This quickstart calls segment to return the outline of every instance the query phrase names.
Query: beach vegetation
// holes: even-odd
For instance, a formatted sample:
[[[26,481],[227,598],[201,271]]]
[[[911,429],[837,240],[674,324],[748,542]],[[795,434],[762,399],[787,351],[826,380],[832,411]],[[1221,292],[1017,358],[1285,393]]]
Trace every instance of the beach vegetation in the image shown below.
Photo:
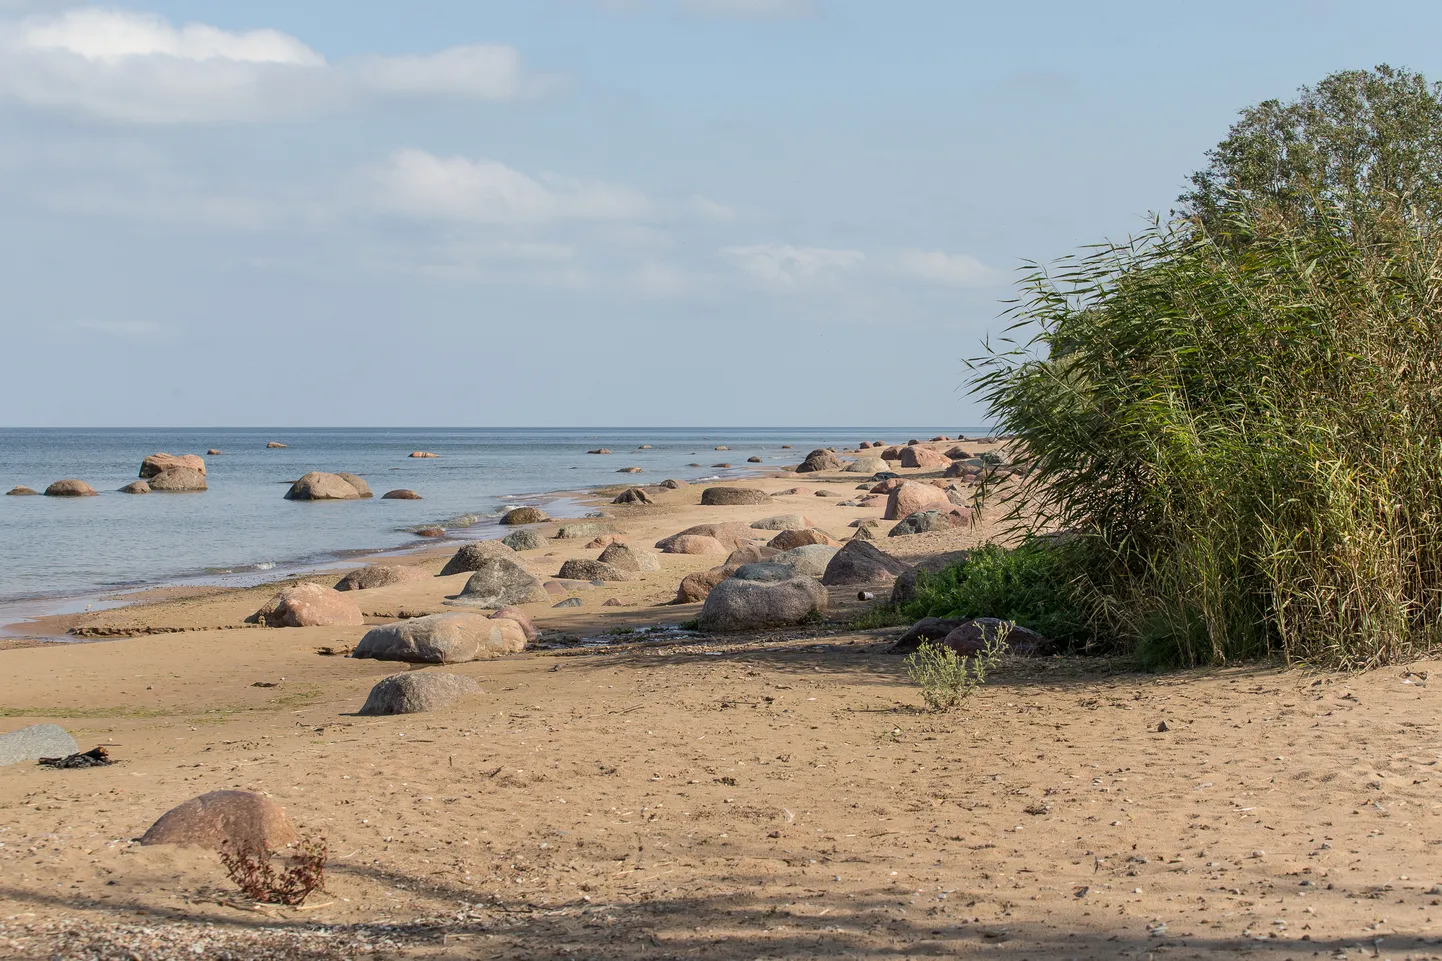
[[[324,886],[328,849],[325,839],[303,838],[295,846],[283,867],[277,867],[277,858],[266,845],[227,847],[220,851],[220,858],[228,876],[248,899],[257,903],[299,906],[313,893]]]
[[[944,644],[925,642],[904,659],[907,676],[920,687],[927,710],[934,712],[945,712],[957,707],[985,682],[988,673],[1000,663],[1012,626],[1004,622],[988,641],[984,650],[969,657],[960,654]]]

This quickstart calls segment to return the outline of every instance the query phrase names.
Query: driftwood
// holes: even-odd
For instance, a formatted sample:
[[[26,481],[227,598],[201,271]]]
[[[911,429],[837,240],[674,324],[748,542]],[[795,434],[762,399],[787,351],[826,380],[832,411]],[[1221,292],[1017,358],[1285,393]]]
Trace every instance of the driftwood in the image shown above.
[[[90,751],[62,757],[39,758],[39,765],[60,769],[66,769],[85,768],[110,765],[114,763],[105,747],[96,747]]]

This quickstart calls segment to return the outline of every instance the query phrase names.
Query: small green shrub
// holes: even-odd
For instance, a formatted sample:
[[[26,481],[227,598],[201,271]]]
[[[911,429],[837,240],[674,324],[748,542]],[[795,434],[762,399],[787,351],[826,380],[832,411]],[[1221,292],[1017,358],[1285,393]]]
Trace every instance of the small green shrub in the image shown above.
[[[945,645],[928,642],[922,643],[904,662],[909,678],[920,687],[927,709],[934,712],[945,712],[956,707],[984,683],[988,672],[998,664],[1012,626],[1008,623],[1004,623],[988,641],[984,651],[970,658],[961,655]]]
[[[916,618],[909,615],[906,608],[889,603],[876,603],[861,612],[851,620],[849,627],[856,630],[866,630],[911,624]]]

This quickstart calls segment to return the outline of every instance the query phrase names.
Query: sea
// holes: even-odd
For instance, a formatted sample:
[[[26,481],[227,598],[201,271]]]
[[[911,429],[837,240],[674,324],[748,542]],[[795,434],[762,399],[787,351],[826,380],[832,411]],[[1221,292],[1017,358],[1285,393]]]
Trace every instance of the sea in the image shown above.
[[[797,463],[811,448],[853,447],[865,439],[901,443],[913,437],[985,433],[982,429],[949,427],[508,429],[365,428],[65,429],[0,429],[0,491],[22,484],[41,492],[54,480],[78,477],[100,493],[86,498],[0,497],[0,627],[37,616],[114,606],[130,592],[169,584],[247,586],[310,571],[341,567],[357,554],[418,549],[436,544],[415,534],[421,526],[442,525],[451,539],[498,537],[506,531],[495,522],[507,508],[524,504],[544,505],[555,516],[580,516],[586,510],[570,498],[602,486],[740,477]],[[202,454],[213,448],[223,453],[206,457],[209,490],[203,493],[130,495],[117,490],[137,478],[142,460],[151,453]],[[352,472],[364,478],[377,496],[361,502],[296,502],[283,499],[291,481],[312,470]],[[422,500],[385,500],[379,495],[398,487],[415,490]],[[410,459],[412,450],[436,453],[435,459]],[[617,473],[629,465],[643,468],[640,474]],[[612,450],[610,455],[587,454],[598,447]]]

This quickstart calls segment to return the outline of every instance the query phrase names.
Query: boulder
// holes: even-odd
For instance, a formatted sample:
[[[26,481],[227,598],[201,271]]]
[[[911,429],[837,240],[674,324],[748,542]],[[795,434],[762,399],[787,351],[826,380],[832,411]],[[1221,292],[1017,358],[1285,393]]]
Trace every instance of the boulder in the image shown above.
[[[961,459],[968,459],[974,457],[973,453],[966,450],[958,445],[952,447],[945,452],[945,456],[952,460]]]
[[[844,469],[845,472],[864,474],[872,474],[889,470],[886,462],[878,457],[861,457],[847,465]]]
[[[869,527],[862,527],[857,529],[856,533],[851,536],[850,540],[860,540],[869,541],[877,539],[873,528]]]
[[[177,845],[203,847],[212,850],[281,850],[299,839],[281,805],[261,795],[244,791],[224,790],[209,793],[189,800],[167,812],[149,828],[139,841],[141,845]]]
[[[184,467],[195,471],[203,476],[207,473],[205,462],[200,456],[192,454],[181,455],[177,456],[162,452],[151,455],[144,459],[140,468],[138,476],[143,479],[148,479],[156,476],[167,470],[178,467]]]
[[[435,671],[420,670],[389,676],[374,685],[365,703],[358,713],[364,716],[380,716],[422,713],[447,709],[459,704],[467,695],[478,694],[481,690],[480,685],[471,677]]]
[[[623,534],[615,533],[607,533],[598,536],[585,545],[586,549],[603,549],[613,544],[627,544],[628,540]]]
[[[837,471],[842,469],[843,465],[839,457],[832,451],[825,449],[818,449],[810,452],[800,465],[796,469],[797,473],[819,472],[826,471]]]
[[[630,488],[623,492],[615,498],[612,503],[617,504],[641,504],[646,505],[653,504],[654,500],[642,488]]]
[[[887,493],[898,488],[907,481],[897,476],[891,476],[879,481],[870,489],[872,493]]]
[[[634,579],[632,575],[608,563],[596,560],[579,558],[564,561],[557,576],[562,579],[592,581],[628,581]]]
[[[795,513],[772,516],[753,522],[749,525],[752,529],[770,531],[781,531],[807,529],[813,526],[811,520],[804,515]]]
[[[860,518],[849,523],[847,527],[858,528],[875,528],[880,526],[880,522],[873,518]]]
[[[735,571],[732,576],[737,579],[742,580],[766,582],[778,582],[790,580],[799,576],[791,564],[769,561],[741,565]]]
[[[586,454],[597,455],[607,455],[612,453],[611,449],[603,448],[598,448],[596,449],[588,450]]]
[[[382,499],[413,500],[419,500],[423,498],[411,489],[396,489],[387,492],[382,495]]]
[[[403,565],[370,565],[347,573],[335,586],[334,591],[349,591],[373,589],[400,583],[428,580],[429,576],[425,571],[415,566]]]
[[[731,487],[714,487],[703,490],[700,503],[705,506],[755,505],[769,503],[768,497],[764,491],[754,489]]]
[[[510,526],[544,523],[550,520],[549,516],[543,511],[538,508],[529,506],[523,506],[510,509],[499,520],[498,524]]]
[[[753,563],[757,563],[771,559],[782,552],[778,549],[759,543],[755,543],[738,548],[729,555],[726,562],[727,565],[739,565]]]
[[[786,530],[781,532],[769,542],[767,546],[783,551],[798,547],[809,545],[817,545],[840,546],[838,542],[821,530],[812,528],[797,530]]]
[[[908,569],[908,564],[880,550],[868,541],[852,539],[832,558],[822,576],[821,581],[825,586],[856,586],[891,582]]]
[[[552,605],[552,609],[558,609],[575,608],[584,606],[584,602],[581,598],[575,597],[571,597],[563,600],[557,603]]]
[[[648,450],[653,449],[653,446],[649,444],[643,444],[638,446],[637,450]]]
[[[426,526],[415,530],[414,532],[417,536],[429,538],[441,538],[446,536],[446,532],[443,528],[436,526]]]
[[[826,611],[829,605],[828,593],[816,581],[808,578],[798,578],[771,583],[730,578],[716,585],[707,596],[699,618],[699,626],[703,631],[714,632],[749,631],[796,625]]]
[[[747,458],[747,463],[763,463],[762,458],[758,456],[752,456]]]
[[[903,448],[900,446],[891,446],[884,449],[880,456],[883,461],[892,461],[899,460]]]
[[[136,480],[119,489],[119,492],[130,494],[148,494],[151,490],[150,486],[145,480]]]
[[[522,529],[511,532],[501,539],[501,543],[515,551],[523,551],[540,549],[545,544],[539,533],[533,529]]]
[[[821,577],[840,548],[826,545],[805,545],[785,551],[771,559],[772,562],[789,564],[798,576]]]
[[[714,537],[702,535],[679,534],[657,543],[663,553],[693,555],[723,555],[728,553],[728,548]]]
[[[690,486],[688,482],[672,478],[663,480],[659,486],[672,490],[679,489]]]
[[[608,546],[599,556],[598,561],[623,571],[638,572],[653,572],[661,569],[661,563],[658,556],[651,552],[632,547],[624,543],[615,543]]]
[[[890,650],[891,653],[909,653],[925,642],[939,642],[963,623],[963,619],[956,619],[925,617],[918,621],[899,638]]]
[[[740,565],[729,564],[703,571],[694,572],[685,576],[679,585],[675,603],[680,604],[704,601],[715,586],[733,575]]]
[[[49,485],[44,492],[44,496],[55,497],[81,497],[96,496],[96,491],[85,482],[77,479],[67,479],[57,481]]]
[[[206,491],[208,487],[205,473],[188,467],[170,467],[152,476],[148,482],[149,490],[157,492],[197,492]]]
[[[901,467],[932,470],[945,468],[949,466],[950,460],[940,453],[928,447],[920,446],[908,446],[901,451],[899,462]]]
[[[336,500],[348,500],[361,499],[361,493],[343,476],[333,473],[313,471],[304,475],[292,485],[285,495],[285,499],[303,501]]]
[[[25,486],[19,485],[6,492],[8,496],[39,496],[39,492]]]
[[[643,472],[643,468],[636,466],[630,466],[615,470],[617,473],[636,474]]]
[[[899,520],[919,511],[928,510],[938,510],[949,513],[953,505],[946,492],[929,484],[913,481],[906,481],[890,491],[883,520]]]
[[[409,458],[419,458],[430,459],[437,458],[440,456],[436,453],[425,451],[415,451],[409,454]]]
[[[266,449],[282,449],[288,446],[287,444],[272,441],[266,444]]]
[[[221,456],[224,452],[218,449],[212,448],[207,450],[206,456]]]
[[[916,599],[916,583],[920,575],[937,573],[949,567],[965,562],[969,555],[967,550],[940,553],[924,558],[906,571],[898,575],[892,589],[889,602],[897,605],[909,603]]]
[[[714,468],[725,469],[729,469],[732,465],[729,463],[717,463],[710,466]]]
[[[461,573],[478,571],[486,561],[497,558],[509,560],[514,557],[515,551],[502,540],[481,540],[469,543],[460,548],[446,564],[437,576],[449,576]]]
[[[988,644],[996,638],[1003,621],[996,618],[977,618],[964,621],[944,637],[941,643],[962,656],[971,656],[984,652]],[[1013,624],[1006,635],[1005,652],[1017,656],[1045,656],[1054,652],[1055,646],[1050,640],[1030,629]]]
[[[78,752],[78,746],[72,736],[62,728],[52,723],[27,726],[0,736],[0,767],[49,757],[67,757]]]
[[[667,553],[685,553],[668,549],[668,543],[679,537],[696,535],[714,538],[723,546],[723,553],[734,550],[758,540],[758,536],[746,523],[736,522],[723,522],[697,525],[655,543],[655,547]]]
[[[352,658],[368,658],[416,663],[461,663],[521,652],[527,644],[525,632],[518,622],[509,618],[494,618],[477,613],[450,612],[423,616],[375,628],[366,633],[352,653]]]
[[[364,499],[373,497],[373,493],[366,482],[357,475],[347,472],[336,472],[338,476],[342,478],[355,489],[360,498]]]
[[[594,537],[606,532],[603,525],[590,522],[578,522],[563,525],[558,528],[554,536],[555,539],[580,539]]]
[[[528,642],[535,641],[540,637],[540,633],[529,616],[519,608],[512,606],[504,606],[490,615],[491,619],[503,619],[512,620],[520,626]]]
[[[480,562],[460,594],[450,599],[460,605],[495,609],[546,600],[546,593],[541,580],[527,571],[513,560],[497,557],[489,557]]]
[[[943,478],[964,478],[979,474],[981,470],[963,461],[958,460],[951,462],[943,473]]]
[[[950,511],[930,510],[922,510],[908,515],[888,532],[888,536],[893,537],[911,535],[951,529],[955,527],[965,526],[965,521],[961,515]]]
[[[315,584],[302,583],[281,591],[259,610],[244,621],[266,627],[285,627],[289,628],[310,627],[358,626],[364,623],[363,615],[353,599],[338,591]]]

